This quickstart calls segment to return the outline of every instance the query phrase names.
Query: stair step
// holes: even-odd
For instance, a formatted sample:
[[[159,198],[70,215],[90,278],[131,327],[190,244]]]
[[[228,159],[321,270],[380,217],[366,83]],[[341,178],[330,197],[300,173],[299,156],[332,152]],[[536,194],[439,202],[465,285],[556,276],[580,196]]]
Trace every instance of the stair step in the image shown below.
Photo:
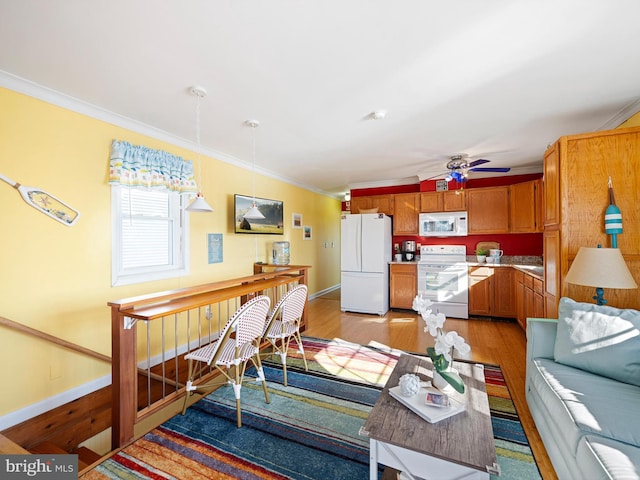
[[[48,441],[44,441],[30,448],[29,451],[34,454],[69,454],[69,453],[57,445],[52,442]]]
[[[97,461],[101,459],[100,455],[86,447],[79,447],[73,454],[78,454],[78,469],[82,470]],[[70,454],[67,451],[50,441],[46,441],[38,444],[29,449],[30,452],[34,454]]]
[[[87,466],[92,464],[100,460],[101,460],[102,456],[90,449],[83,446],[76,449],[74,453],[78,454],[79,458],[79,462],[86,464]]]

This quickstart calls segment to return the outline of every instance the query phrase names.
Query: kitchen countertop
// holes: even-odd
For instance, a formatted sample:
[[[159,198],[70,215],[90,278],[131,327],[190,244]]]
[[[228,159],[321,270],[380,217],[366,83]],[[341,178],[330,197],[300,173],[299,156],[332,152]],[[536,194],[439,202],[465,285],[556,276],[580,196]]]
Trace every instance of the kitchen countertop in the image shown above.
[[[484,263],[480,263],[476,261],[475,256],[467,257],[467,266],[482,266],[498,268],[503,267],[512,267],[541,280],[544,280],[544,268],[539,262],[539,257],[502,257],[500,264],[482,262]],[[391,261],[390,264],[408,264],[417,265],[418,261],[407,261],[401,262]]]
[[[504,267],[511,267],[524,272],[534,277],[544,280],[544,270],[543,266],[539,265],[532,265],[512,264],[503,262],[498,264],[485,262],[481,263],[475,262],[467,262],[467,266],[480,266],[497,268]]]
[[[481,263],[477,262],[475,256],[467,257],[467,265],[472,266],[485,266],[498,268],[501,267],[512,267],[539,279],[544,280],[544,267],[542,266],[540,257],[522,256],[503,256],[498,264],[485,262]]]

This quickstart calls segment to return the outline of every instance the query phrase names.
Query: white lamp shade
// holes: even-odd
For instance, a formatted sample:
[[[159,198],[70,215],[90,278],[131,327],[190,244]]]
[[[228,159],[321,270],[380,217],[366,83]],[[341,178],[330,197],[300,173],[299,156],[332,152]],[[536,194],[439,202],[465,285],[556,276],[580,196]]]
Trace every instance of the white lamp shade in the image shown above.
[[[604,288],[625,289],[631,289],[638,288],[636,283],[627,266],[619,249],[615,248],[599,248],[581,247],[578,252],[565,278],[565,282],[579,285]]]
[[[198,193],[195,198],[192,202],[186,209],[187,211],[194,212],[213,212],[214,210],[205,200],[201,193]]]
[[[251,207],[243,217],[243,218],[250,219],[263,219],[265,218],[263,214],[261,213],[257,207],[255,202],[254,202]]]

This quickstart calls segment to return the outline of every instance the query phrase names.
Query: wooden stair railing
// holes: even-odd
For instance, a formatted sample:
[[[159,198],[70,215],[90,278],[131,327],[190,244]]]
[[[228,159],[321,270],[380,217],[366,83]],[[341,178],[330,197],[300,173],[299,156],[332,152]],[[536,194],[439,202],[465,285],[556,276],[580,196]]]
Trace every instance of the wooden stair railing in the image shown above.
[[[19,331],[52,343],[62,347],[91,357],[100,360],[111,363],[111,357],[73,343],[19,323],[0,316],[0,325],[5,326],[14,330]]]
[[[307,284],[308,277],[307,272],[309,266],[285,266],[271,272],[264,272],[249,276],[170,291],[161,292],[108,302],[111,309],[112,325],[112,396],[112,448],[117,449],[127,444],[143,431],[136,432],[136,426],[148,427],[148,422],[141,423],[154,417],[158,412],[175,404],[185,393],[184,385],[176,382],[176,391],[169,394],[145,408],[139,409],[138,402],[138,362],[137,353],[138,345],[136,323],[141,320],[146,324],[186,313],[205,307],[239,299],[241,303],[264,292],[274,292],[278,288],[292,284]],[[303,321],[307,318],[305,310]]]

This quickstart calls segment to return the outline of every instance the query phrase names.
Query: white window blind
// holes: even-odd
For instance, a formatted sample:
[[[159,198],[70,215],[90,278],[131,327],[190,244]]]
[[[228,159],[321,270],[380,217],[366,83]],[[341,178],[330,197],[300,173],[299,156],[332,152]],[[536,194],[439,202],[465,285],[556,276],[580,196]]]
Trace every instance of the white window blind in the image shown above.
[[[113,258],[112,285],[120,285],[148,281],[188,274],[187,268],[188,262],[186,233],[188,229],[185,224],[187,215],[183,212],[182,197],[178,194],[165,189],[147,189],[113,186],[112,191],[113,229]]]

